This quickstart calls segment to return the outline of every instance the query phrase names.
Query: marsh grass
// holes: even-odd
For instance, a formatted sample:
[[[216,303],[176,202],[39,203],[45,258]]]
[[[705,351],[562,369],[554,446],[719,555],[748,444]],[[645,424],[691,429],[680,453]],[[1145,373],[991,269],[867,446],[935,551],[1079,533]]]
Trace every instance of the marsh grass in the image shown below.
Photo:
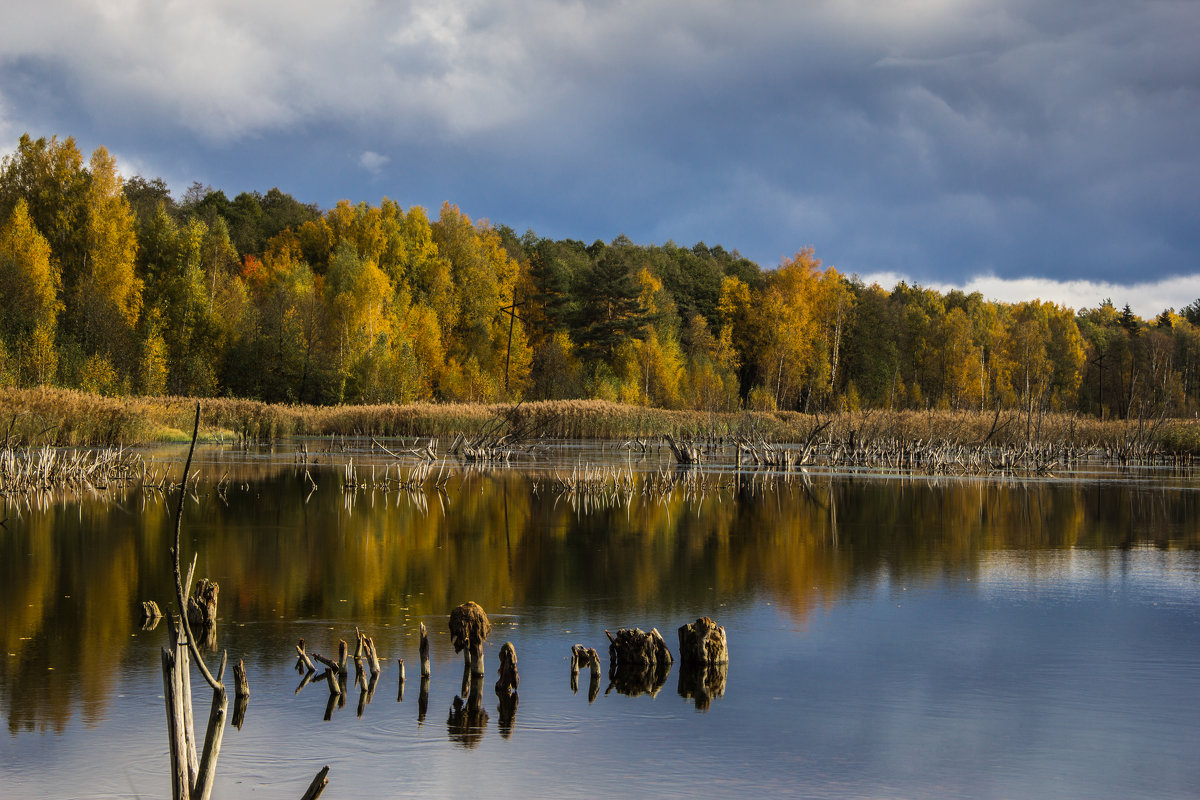
[[[1104,420],[1072,414],[962,411],[906,411],[874,410],[814,415],[788,411],[716,413],[657,409],[598,400],[541,401],[516,404],[434,404],[339,406],[282,405],[226,398],[202,400],[201,435],[204,440],[233,444],[267,443],[294,436],[393,437],[431,437],[449,441],[459,434],[470,438],[495,430],[498,415],[508,415],[509,425],[539,439],[652,440],[667,434],[694,442],[760,441],[777,443],[806,442],[816,434],[828,444],[865,443],[884,440],[1023,448],[1036,445],[1090,449],[1115,457],[1142,457],[1173,454],[1200,455],[1200,422],[1188,419]],[[72,390],[4,388],[0,390],[0,436],[13,445],[108,446],[187,441],[195,400],[175,397],[105,397]]]

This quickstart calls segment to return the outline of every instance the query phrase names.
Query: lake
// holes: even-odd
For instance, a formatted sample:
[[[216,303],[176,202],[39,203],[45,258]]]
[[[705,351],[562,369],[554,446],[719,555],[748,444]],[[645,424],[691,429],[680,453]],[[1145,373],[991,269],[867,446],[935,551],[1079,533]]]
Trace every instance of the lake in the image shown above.
[[[1063,798],[1194,797],[1200,790],[1200,479],[1188,473],[1089,466],[1054,477],[925,477],[878,473],[766,474],[720,466],[679,474],[661,449],[643,455],[595,443],[555,446],[497,467],[437,466],[416,491],[395,486],[419,461],[405,454],[399,474],[392,458],[365,444],[309,443],[308,478],[293,445],[251,454],[211,446],[198,449],[200,475],[185,504],[183,552],[199,554],[196,575],[220,582],[217,647],[245,661],[251,695],[242,726],[226,731],[214,797],[299,798],[320,767],[330,765],[328,797],[1044,797]],[[169,796],[169,764],[160,658],[166,626],[141,630],[140,601],[173,607],[169,562],[174,497],[141,488],[5,501],[0,530],[0,708],[7,730],[0,752],[0,795],[39,798]],[[704,615],[726,628],[731,659],[725,676],[697,698],[678,662],[649,693],[609,684],[606,630],[657,627],[676,652],[676,628]],[[332,709],[324,682],[298,688],[295,642],[331,656],[358,628],[373,637],[383,659],[383,675],[370,698],[356,688]],[[449,609],[469,599],[482,604],[493,623],[480,708],[457,706],[463,674],[446,632]],[[503,708],[492,690],[501,644],[516,647],[521,681],[516,708]],[[585,670],[572,690],[568,657],[575,642],[598,649],[604,674],[594,691]],[[422,704],[417,649],[419,623],[430,629],[433,675]],[[210,692],[192,677],[200,736]],[[161,449],[152,457],[181,471],[185,449]],[[406,660],[402,700],[396,659]]]

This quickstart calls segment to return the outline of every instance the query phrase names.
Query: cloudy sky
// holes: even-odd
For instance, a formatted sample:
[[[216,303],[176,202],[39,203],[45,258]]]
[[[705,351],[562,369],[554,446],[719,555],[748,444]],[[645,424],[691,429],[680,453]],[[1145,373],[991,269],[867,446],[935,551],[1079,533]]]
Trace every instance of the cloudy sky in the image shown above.
[[[449,199],[470,215],[556,238],[722,244],[768,266],[810,244],[826,264],[889,284],[902,277],[925,285],[974,287],[999,300],[1041,296],[1082,308],[1109,296],[1147,315],[1200,298],[1200,2],[1189,0],[892,0],[558,2],[554,0],[383,2],[104,0],[45,3],[0,0],[0,149],[11,150],[20,134],[74,136],[85,151],[105,144],[127,174],[164,177],[179,196],[194,180],[235,193],[278,187],[325,208],[342,198],[377,203],[382,196],[433,210]]]

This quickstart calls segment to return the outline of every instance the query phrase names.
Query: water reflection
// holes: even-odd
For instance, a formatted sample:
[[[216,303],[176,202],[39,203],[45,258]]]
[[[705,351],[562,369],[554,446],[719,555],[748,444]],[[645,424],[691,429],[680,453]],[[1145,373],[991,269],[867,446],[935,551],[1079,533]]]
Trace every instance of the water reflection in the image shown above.
[[[680,697],[693,700],[697,711],[707,711],[713,699],[722,697],[725,691],[728,669],[728,663],[705,664],[693,663],[681,664],[679,673],[677,691]]]
[[[506,692],[497,687],[496,692],[498,703],[498,713],[499,717],[498,726],[501,736],[506,739],[511,737],[515,723],[516,710],[519,702],[518,692]]]
[[[615,689],[620,694],[634,697],[646,694],[655,697],[666,682],[672,668],[672,663],[660,663],[647,665],[624,663],[611,665],[609,676],[609,686],[605,691],[606,695]]]
[[[453,700],[447,722],[448,734],[450,741],[465,748],[474,748],[479,744],[486,730],[489,716],[483,705],[482,699],[484,680],[484,675],[472,674],[469,666],[464,666],[463,677],[463,691]],[[515,714],[515,703],[513,707]]]
[[[989,552],[1150,546],[1166,549],[1200,546],[1200,494],[1181,477],[1162,487],[1142,482],[939,480],[817,475],[785,482],[705,474],[672,492],[599,493],[588,503],[551,490],[549,479],[513,471],[456,471],[442,490],[427,489],[425,503],[414,503],[409,490],[341,492],[339,466],[310,467],[318,492],[291,466],[264,459],[241,465],[219,493],[214,483],[202,484],[187,504],[188,534],[183,547],[200,552],[199,572],[221,579],[221,625],[253,620],[268,634],[305,619],[388,619],[395,631],[412,631],[422,619],[440,619],[468,594],[487,608],[577,609],[580,603],[603,597],[604,612],[615,619],[660,614],[662,624],[679,623],[699,604],[766,602],[798,621],[885,576],[896,584],[974,575]],[[4,501],[7,526],[0,532],[1,698],[9,731],[62,731],[75,713],[91,725],[106,716],[114,686],[141,626],[141,602],[155,599],[166,612],[172,591],[165,564],[173,523],[162,493],[135,489],[118,495],[49,502],[39,506]],[[665,678],[656,675],[613,676],[616,690],[658,692]],[[234,460],[211,455],[208,468],[219,476]],[[417,710],[422,721],[428,709],[428,682],[423,680]],[[721,696],[714,682],[701,681],[708,699]],[[635,487],[644,487],[653,473],[634,473]],[[462,713],[479,694],[467,688]]]

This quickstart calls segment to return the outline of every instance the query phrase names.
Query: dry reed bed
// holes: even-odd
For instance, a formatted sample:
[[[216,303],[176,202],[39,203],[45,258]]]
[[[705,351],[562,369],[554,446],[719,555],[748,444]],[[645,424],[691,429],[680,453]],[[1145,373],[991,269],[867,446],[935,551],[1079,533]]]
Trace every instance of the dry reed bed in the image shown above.
[[[146,484],[148,477],[147,466],[141,456],[121,448],[66,450],[45,446],[26,448],[7,446],[0,448],[0,496],[24,495],[70,489],[78,491],[95,490]]]
[[[707,413],[639,407],[596,400],[537,401],[518,404],[434,404],[335,406],[280,405],[225,398],[203,399],[201,427],[205,439],[242,444],[277,441],[292,436],[397,437],[476,438],[496,430],[497,416],[506,416],[509,429],[518,428],[542,440],[581,439],[644,442],[668,435],[704,448],[733,446],[735,442],[819,444],[826,453],[892,443],[925,448],[937,446],[1071,449],[1095,452],[1112,458],[1143,459],[1183,454],[1200,456],[1200,422],[1188,419],[1102,420],[1073,414],[963,411],[898,411],[876,410],[814,415],[795,412],[761,412]],[[110,446],[186,440],[195,400],[172,397],[107,398],[71,390],[1,388],[0,393],[0,428],[6,445]]]

